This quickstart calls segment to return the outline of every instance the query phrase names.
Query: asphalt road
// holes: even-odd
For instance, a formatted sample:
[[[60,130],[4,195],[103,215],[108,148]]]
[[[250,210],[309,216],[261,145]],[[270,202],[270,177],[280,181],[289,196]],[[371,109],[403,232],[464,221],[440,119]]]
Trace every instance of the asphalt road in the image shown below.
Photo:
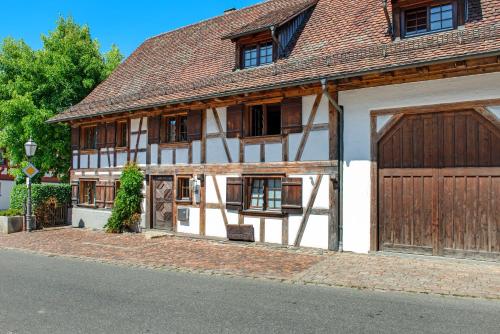
[[[0,333],[220,333],[498,333],[500,326],[500,302],[418,295],[375,292],[308,286],[299,286],[272,282],[218,277],[125,267],[0,250]]]

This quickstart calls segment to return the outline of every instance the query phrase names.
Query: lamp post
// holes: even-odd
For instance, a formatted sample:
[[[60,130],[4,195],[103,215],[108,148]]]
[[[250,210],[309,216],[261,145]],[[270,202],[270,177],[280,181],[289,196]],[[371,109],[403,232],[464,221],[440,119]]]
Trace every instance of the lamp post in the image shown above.
[[[31,177],[28,177],[27,180],[28,190],[27,209],[26,224],[26,228],[27,232],[31,232],[31,227],[32,209],[31,188]],[[26,155],[29,161],[31,160],[31,159],[35,154],[37,148],[37,144],[30,137],[29,141],[25,143],[25,149]]]

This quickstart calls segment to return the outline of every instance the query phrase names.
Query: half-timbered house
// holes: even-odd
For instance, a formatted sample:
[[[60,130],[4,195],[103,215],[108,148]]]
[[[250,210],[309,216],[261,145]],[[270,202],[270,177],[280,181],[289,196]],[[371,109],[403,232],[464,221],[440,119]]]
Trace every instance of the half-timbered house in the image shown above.
[[[363,252],[392,249],[435,254],[460,254],[498,257],[500,249],[500,0],[364,0],[271,0],[244,9],[227,11],[223,15],[148,39],[82,102],[53,118],[50,122],[68,122],[72,129],[73,168],[71,174],[74,201],[73,224],[101,229],[109,217],[122,168],[129,161],[135,161],[145,172],[142,228],[213,237],[235,237],[275,244]]]

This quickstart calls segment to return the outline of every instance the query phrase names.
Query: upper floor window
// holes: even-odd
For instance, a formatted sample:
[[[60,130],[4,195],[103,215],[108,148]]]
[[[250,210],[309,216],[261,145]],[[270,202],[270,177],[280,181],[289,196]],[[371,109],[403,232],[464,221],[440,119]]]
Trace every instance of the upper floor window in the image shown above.
[[[184,116],[180,116],[166,117],[165,120],[166,124],[165,128],[166,134],[165,132],[165,140],[163,141],[167,143],[184,142],[188,141],[187,122],[187,116],[183,115]]]
[[[402,23],[404,36],[409,37],[427,33],[457,28],[457,7],[455,2],[449,2],[447,3],[442,3],[438,5],[431,5],[408,9],[404,10],[403,21]]]
[[[277,135],[281,134],[281,108],[280,104],[271,104],[269,105],[258,105],[250,107],[250,136],[256,136]]]
[[[262,43],[255,45],[246,47],[243,49],[242,60],[243,58],[242,67],[245,68],[250,68],[268,64],[272,63],[274,59],[273,56],[273,42],[265,42],[267,43]]]
[[[97,126],[90,126],[88,127],[83,127],[82,130],[82,142],[81,140],[82,145],[82,149],[87,150],[93,149],[97,149]]]
[[[119,122],[117,125],[117,142],[116,146],[121,148],[126,147],[127,147],[128,143],[128,122],[124,121],[126,122]]]

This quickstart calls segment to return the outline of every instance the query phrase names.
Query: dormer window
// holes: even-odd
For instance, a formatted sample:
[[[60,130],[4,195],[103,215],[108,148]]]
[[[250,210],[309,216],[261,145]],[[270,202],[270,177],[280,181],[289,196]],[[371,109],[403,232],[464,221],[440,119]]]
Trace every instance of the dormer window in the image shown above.
[[[454,7],[452,3],[448,3],[442,5],[422,7],[405,11],[404,25],[405,29],[405,36],[411,36],[431,32],[450,29],[454,29]]]
[[[465,24],[465,2],[460,0],[450,1],[419,1],[417,5],[414,2],[405,0],[396,0],[394,3],[394,37],[399,37],[403,38],[417,36],[430,33],[455,29],[460,25]]]
[[[273,42],[267,42],[251,46],[245,47],[243,50],[242,60],[243,58],[242,67],[245,68],[250,68],[259,66],[269,64],[273,62]]]
[[[291,52],[302,29],[307,22],[318,0],[308,0],[301,3],[291,4],[286,8],[281,8],[267,13],[242,26],[222,37],[223,40],[230,40],[235,44],[236,54],[235,70],[252,68],[264,65],[270,64],[282,57],[284,57]]]

